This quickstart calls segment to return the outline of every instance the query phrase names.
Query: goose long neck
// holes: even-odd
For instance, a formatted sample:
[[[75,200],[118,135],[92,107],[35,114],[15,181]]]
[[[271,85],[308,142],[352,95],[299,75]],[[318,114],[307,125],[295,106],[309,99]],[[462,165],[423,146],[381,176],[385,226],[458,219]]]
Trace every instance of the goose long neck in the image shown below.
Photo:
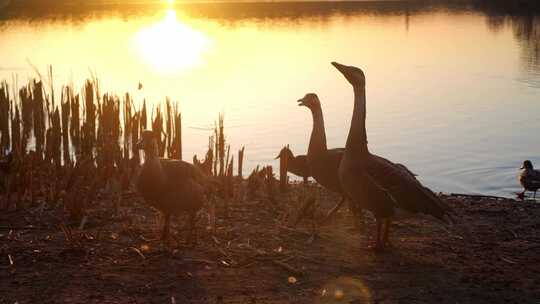
[[[346,149],[355,153],[368,153],[367,142],[367,138],[365,122],[366,118],[366,101],[365,86],[353,86],[354,90],[354,103],[353,114],[350,128],[346,144]]]
[[[150,175],[157,181],[161,181],[165,179],[165,174],[161,163],[158,154],[153,151],[147,150],[149,151],[145,151],[145,160],[143,166],[143,167],[148,173]]]
[[[320,105],[311,109],[313,120],[313,126],[308,150],[308,154],[313,155],[327,152],[327,146],[325,130],[323,114]]]

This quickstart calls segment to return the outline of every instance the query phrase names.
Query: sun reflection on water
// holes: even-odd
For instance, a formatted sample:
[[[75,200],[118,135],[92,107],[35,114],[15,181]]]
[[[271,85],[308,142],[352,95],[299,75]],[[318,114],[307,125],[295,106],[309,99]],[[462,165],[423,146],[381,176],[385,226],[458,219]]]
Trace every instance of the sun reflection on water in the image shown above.
[[[162,21],[144,28],[135,35],[134,43],[136,49],[143,61],[159,72],[166,73],[177,73],[189,70],[203,63],[203,55],[208,49],[211,43],[210,39],[202,33],[192,28],[178,19],[174,10],[167,10],[166,16]]]

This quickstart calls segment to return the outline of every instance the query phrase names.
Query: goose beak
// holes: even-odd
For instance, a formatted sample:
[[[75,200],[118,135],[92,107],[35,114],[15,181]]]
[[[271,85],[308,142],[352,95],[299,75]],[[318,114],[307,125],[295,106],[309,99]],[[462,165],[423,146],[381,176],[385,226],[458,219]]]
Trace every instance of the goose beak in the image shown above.
[[[347,76],[349,72],[349,67],[339,63],[335,62],[331,62],[332,65],[339,71],[344,75]]]
[[[304,98],[300,99],[296,102],[298,102],[298,106],[308,106],[305,104],[305,100],[303,99]]]

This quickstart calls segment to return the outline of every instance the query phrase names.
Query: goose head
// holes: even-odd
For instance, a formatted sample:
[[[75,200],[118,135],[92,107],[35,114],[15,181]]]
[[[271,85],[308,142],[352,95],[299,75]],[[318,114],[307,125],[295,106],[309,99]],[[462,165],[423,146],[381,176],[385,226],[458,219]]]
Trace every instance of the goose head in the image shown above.
[[[288,146],[287,146],[282,149],[277,157],[274,158],[276,159],[283,158],[288,159],[292,159],[294,158],[294,154],[292,152],[289,148]]]
[[[522,167],[519,169],[528,169],[532,170],[533,168],[532,162],[529,160],[525,160],[523,163]]]
[[[151,130],[145,130],[141,132],[141,137],[137,144],[137,148],[143,150],[147,156],[157,156],[159,152],[158,151],[158,144],[155,132]]]
[[[332,62],[331,64],[340,72],[342,73],[347,80],[353,87],[358,88],[364,88],[365,86],[365,76],[362,70],[356,67],[344,65],[336,62]]]
[[[305,106],[311,110],[318,108],[320,108],[320,101],[317,95],[313,93],[308,93],[302,98],[298,100],[298,105],[301,106]]]

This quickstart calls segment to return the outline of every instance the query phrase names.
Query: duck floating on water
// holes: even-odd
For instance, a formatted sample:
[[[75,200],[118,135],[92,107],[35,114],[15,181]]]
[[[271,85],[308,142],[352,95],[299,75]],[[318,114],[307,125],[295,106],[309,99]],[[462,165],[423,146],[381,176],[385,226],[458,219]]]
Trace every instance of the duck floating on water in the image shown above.
[[[365,124],[366,114],[365,79],[363,71],[357,67],[343,65],[332,61],[333,66],[341,72],[354,89],[354,107],[353,114],[344,154],[339,167],[339,177],[343,190],[352,202],[372,212],[377,222],[377,236],[374,249],[383,249],[388,243],[390,231],[391,220],[397,208],[410,212],[427,214],[446,222],[453,220],[450,216],[451,210],[441,199],[430,190],[422,185],[410,171],[403,165],[394,163],[386,159],[370,153],[367,144],[367,137]],[[384,221],[384,230],[381,236],[381,230]]]
[[[540,170],[535,170],[531,161],[526,159],[520,169],[522,170],[518,178],[520,183],[524,189],[522,193],[518,194],[523,198],[526,191],[530,191],[534,192],[533,198],[536,198],[536,193],[540,187]]]
[[[163,240],[168,237],[170,217],[174,215],[178,215],[187,214],[189,218],[189,233],[188,242],[196,241],[195,228],[195,224],[197,212],[201,209],[206,200],[205,196],[207,187],[211,184],[208,179],[201,171],[192,164],[179,160],[160,158],[158,154],[158,145],[155,132],[148,130],[142,132],[138,147],[144,151],[145,157],[136,185],[137,190],[142,196],[146,203],[160,211],[164,217],[164,224],[161,236]]]
[[[282,149],[279,154],[275,159],[279,159],[283,158],[287,160],[287,171],[297,176],[302,177],[305,184],[307,183],[308,179],[311,175],[311,173],[307,161],[307,155],[297,155],[296,157],[290,149],[288,145]]]

